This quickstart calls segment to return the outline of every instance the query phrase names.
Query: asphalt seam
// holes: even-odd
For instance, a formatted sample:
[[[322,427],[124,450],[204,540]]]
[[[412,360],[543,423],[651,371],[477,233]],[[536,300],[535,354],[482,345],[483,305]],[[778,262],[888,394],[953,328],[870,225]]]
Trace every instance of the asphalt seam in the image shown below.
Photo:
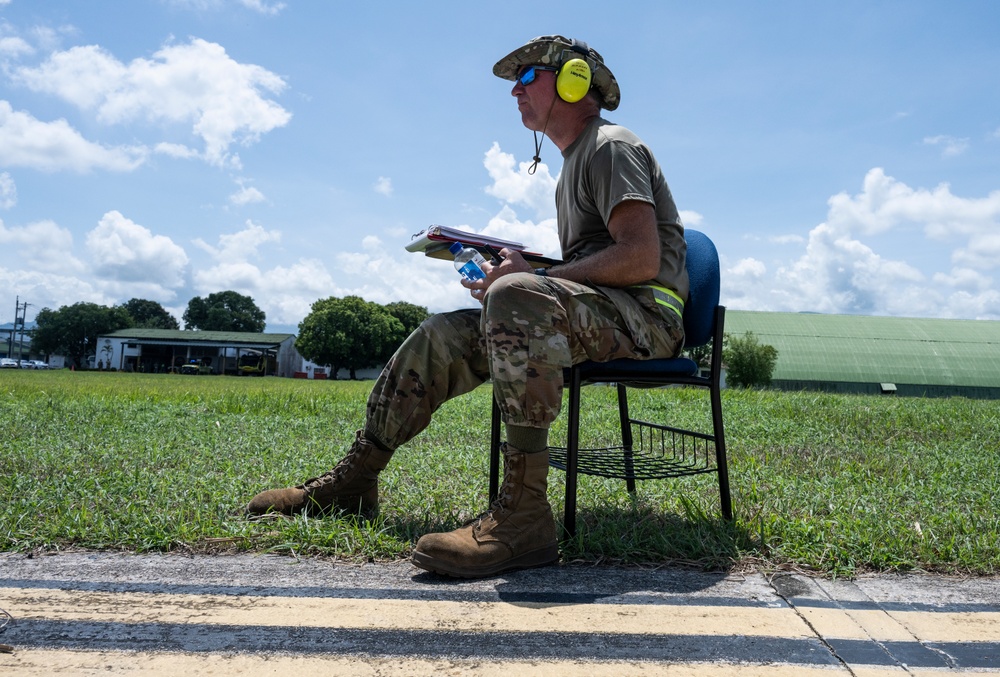
[[[792,610],[820,643],[830,652],[831,656],[839,662],[842,667],[844,667],[852,677],[857,677],[857,675],[848,662],[844,660],[830,643],[826,639],[810,620],[802,613],[785,593],[774,584],[774,579],[779,575],[788,575],[786,574],[773,574],[766,577],[767,583],[778,597],[784,601],[788,608]]]
[[[952,656],[945,651],[923,640],[916,634],[904,623],[899,620],[879,602],[874,600],[857,586],[855,584],[854,588],[866,599],[867,603],[872,605],[880,611],[908,634],[913,642],[938,655],[950,670],[955,670],[959,669],[957,663]],[[828,597],[833,598],[821,583],[817,585]],[[891,655],[893,655],[889,649],[883,645],[883,648]],[[901,662],[905,670],[910,672],[906,664]]]
[[[864,598],[864,602],[859,605],[856,601],[849,605],[838,599],[828,590],[822,581],[816,580],[816,585],[831,602],[841,609],[854,622],[902,668],[912,675],[908,661],[903,657],[893,652],[888,642],[884,642],[871,636],[865,624],[854,617],[852,610],[857,607],[873,609],[878,611],[895,626],[903,631],[908,637],[907,644],[914,644],[938,656],[946,667],[951,670],[959,669],[957,662],[948,652],[922,639],[903,622],[895,617],[891,611],[872,598],[854,583],[850,585],[855,593]]]

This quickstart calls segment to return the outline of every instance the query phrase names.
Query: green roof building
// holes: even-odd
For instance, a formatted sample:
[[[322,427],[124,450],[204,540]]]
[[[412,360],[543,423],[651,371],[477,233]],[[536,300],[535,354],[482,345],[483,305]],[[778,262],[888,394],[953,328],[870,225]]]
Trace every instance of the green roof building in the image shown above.
[[[294,347],[295,335],[289,334],[177,330],[130,328],[99,337],[94,360],[99,368],[114,369],[119,371],[168,372],[217,374],[242,374],[273,375],[291,377],[302,368],[303,360]]]
[[[725,333],[736,336],[751,331],[761,343],[774,346],[779,352],[773,379],[774,387],[785,389],[811,389],[835,392],[886,393],[914,396],[959,396],[995,399],[1000,398],[1000,321],[933,319],[726,310]]]

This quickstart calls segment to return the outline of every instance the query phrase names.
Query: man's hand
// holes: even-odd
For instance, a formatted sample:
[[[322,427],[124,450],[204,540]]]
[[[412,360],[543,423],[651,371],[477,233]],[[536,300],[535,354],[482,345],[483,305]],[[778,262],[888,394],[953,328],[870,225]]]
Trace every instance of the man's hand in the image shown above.
[[[460,283],[470,290],[472,297],[481,302],[490,286],[497,278],[511,273],[522,272],[532,272],[532,267],[524,259],[519,252],[504,248],[499,252],[503,259],[499,266],[488,262],[483,267],[486,279],[470,282],[463,278]]]

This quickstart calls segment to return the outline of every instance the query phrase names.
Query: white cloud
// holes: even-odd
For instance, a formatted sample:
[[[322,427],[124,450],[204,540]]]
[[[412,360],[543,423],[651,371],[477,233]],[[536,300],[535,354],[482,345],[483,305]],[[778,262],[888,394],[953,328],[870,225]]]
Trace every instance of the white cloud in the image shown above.
[[[85,266],[72,255],[73,237],[69,230],[60,227],[52,220],[44,220],[21,227],[8,228],[0,221],[0,261],[7,265],[27,271],[37,271],[41,273],[80,274],[85,273]]]
[[[163,142],[155,144],[154,151],[158,153],[179,159],[195,159],[201,157],[201,154],[196,150],[182,144]]]
[[[762,299],[758,297],[760,288],[771,283],[766,277],[767,267],[763,262],[749,257],[741,259],[734,264],[728,266],[728,261],[725,256],[720,253],[722,292],[723,304],[730,307],[748,310],[763,310]]]
[[[34,40],[35,48],[32,53],[38,52],[44,54],[52,52],[60,48],[60,44],[64,38],[70,37],[78,33],[78,29],[74,26],[70,24],[64,24],[55,29],[48,26],[38,25],[31,28],[28,33]]]
[[[900,297],[900,291],[908,285],[919,284],[923,286],[921,272],[901,261],[887,260],[863,243],[824,223],[810,231],[805,254],[790,265],[780,267],[775,274],[776,291],[779,298],[784,298],[784,310],[807,310],[832,313],[881,314],[897,314],[900,309],[895,307]],[[929,308],[926,304],[918,310],[925,314]]]
[[[955,268],[949,273],[935,273],[933,276],[933,284],[940,286],[944,286],[952,288],[957,291],[978,292],[989,290],[993,283],[992,278],[977,271],[966,268]]]
[[[17,195],[16,184],[8,172],[2,172],[0,175],[0,208],[5,209],[9,209],[17,204]]]
[[[264,244],[281,242],[281,231],[269,231],[258,225],[248,220],[245,229],[236,233],[220,235],[218,241],[218,246],[210,245],[199,238],[193,242],[216,259],[240,262],[259,258],[258,248]]]
[[[1000,226],[1000,190],[992,192],[985,198],[964,198],[953,195],[948,184],[942,183],[933,190],[914,189],[886,174],[880,167],[869,171],[865,177],[862,192],[852,197],[843,192],[830,198],[828,221],[831,227],[847,232],[860,231],[866,234],[874,234],[912,226],[921,227],[930,238],[953,241],[956,237],[983,235],[995,232]]]
[[[771,236],[767,238],[769,242],[780,245],[799,244],[803,244],[807,241],[803,236],[796,234],[787,234],[783,235]]]
[[[536,218],[542,220],[555,217],[555,205],[554,198],[556,179],[550,175],[548,166],[543,163],[538,165],[536,172],[532,175],[527,174],[527,170],[531,163],[522,161],[516,169],[514,156],[501,151],[499,145],[495,142],[485,155],[484,164],[493,182],[486,190],[487,194],[494,196],[506,203],[514,205],[522,205],[534,210]]]
[[[73,237],[70,231],[49,220],[29,224],[23,227],[6,228],[0,221],[0,285],[30,302],[36,311],[46,307],[55,308],[80,302],[90,302],[111,306],[133,296],[167,302],[178,296],[174,287],[183,282],[181,274],[187,256],[165,238],[152,236],[147,229],[135,225],[116,212],[109,212],[86,239],[94,266],[75,257]]]
[[[679,210],[679,214],[682,222],[686,227],[692,227],[697,228],[702,222],[704,218],[703,215],[697,212],[688,210]]]
[[[47,273],[35,270],[27,270],[20,266],[10,268],[0,267],[0,286],[19,296],[21,300],[30,302],[28,317],[30,322],[32,314],[46,307],[54,309],[80,302],[90,302],[105,305],[111,305],[118,302],[115,297],[109,297],[103,291],[73,272],[62,274]]]
[[[130,171],[142,164],[147,156],[146,149],[139,147],[108,148],[86,140],[64,120],[43,123],[27,113],[13,110],[9,102],[0,100],[0,165],[9,167],[20,166],[49,172],[67,170],[83,173],[93,169],[102,169],[114,171]]]
[[[97,227],[87,234],[86,246],[98,276],[106,280],[126,284],[130,286],[140,283],[146,284],[150,289],[166,290],[178,287],[184,283],[186,270],[189,260],[183,249],[166,236],[153,234],[149,229],[135,223],[117,211],[108,211],[100,220]],[[157,296],[162,297],[164,293],[158,292]]]
[[[912,188],[875,168],[866,174],[861,192],[853,196],[842,193],[830,198],[828,220],[810,230],[803,253],[793,261],[777,261],[768,267],[775,271],[772,275],[748,276],[746,267],[737,263],[723,278],[724,298],[733,308],[909,316],[1000,318],[994,282],[987,272],[1000,267],[1000,190],[981,198],[966,198],[953,195],[946,183],[934,189]],[[922,243],[940,251],[937,269],[922,270],[903,258],[915,247],[903,246],[887,256],[865,241],[876,235],[879,243],[909,240],[915,245]]]
[[[20,37],[12,36],[0,37],[0,59],[15,59],[25,55],[33,54],[34,50],[29,43]]]
[[[762,262],[753,258],[745,258],[740,260],[732,267],[727,270],[727,275],[732,275],[747,278],[761,278],[766,274],[767,270],[766,265]]]
[[[561,258],[561,248],[558,237],[556,220],[554,217],[536,222],[520,219],[515,211],[508,205],[504,205],[499,213],[490,219],[482,232],[489,235],[523,243],[528,250],[546,256],[554,258]]]
[[[277,16],[286,6],[286,2],[268,2],[264,0],[167,0],[170,4],[181,8],[202,11],[219,11],[224,10],[233,5],[241,6],[266,16]]]
[[[373,186],[373,188],[376,192],[388,197],[392,195],[393,191],[392,179],[385,177],[379,177]]]
[[[266,199],[262,192],[254,187],[248,187],[239,182],[240,190],[230,195],[229,200],[233,205],[241,206],[249,204],[262,202]]]
[[[1000,319],[1000,292],[991,289],[975,294],[964,291],[959,291],[949,295],[946,300],[947,308],[947,317],[997,320]]]
[[[269,3],[262,0],[239,0],[241,5],[265,15],[274,16],[280,13],[287,5],[283,2],[273,2]]]
[[[960,155],[968,149],[969,143],[969,138],[958,138],[946,135],[940,135],[931,137],[925,137],[922,142],[926,145],[941,146],[943,157],[952,157]]]
[[[966,246],[958,248],[952,253],[952,262],[958,265],[964,265],[983,270],[988,270],[1000,267],[1000,232],[982,232],[971,235]]]
[[[281,93],[286,85],[282,78],[259,66],[239,63],[230,58],[222,46],[196,38],[185,44],[164,46],[150,59],[138,58],[126,65],[98,45],[79,46],[51,54],[40,66],[15,69],[14,79],[35,91],[56,95],[84,110],[94,110],[99,121],[110,125],[142,121],[157,125],[184,125],[204,143],[204,158],[212,164],[225,165],[236,162],[229,152],[234,143],[251,145],[263,134],[288,123],[292,114],[264,95]],[[166,141],[161,150],[177,149],[178,144]]]
[[[278,266],[266,269],[251,261],[259,258],[259,247],[280,241],[282,235],[277,231],[270,231],[248,221],[243,231],[220,236],[216,247],[199,240],[195,244],[212,256],[212,264],[194,272],[194,285],[200,295],[226,290],[233,290],[251,297],[266,314],[268,323],[296,324],[302,320],[315,300],[337,294],[337,287],[323,262],[313,258],[302,258],[289,266]]]

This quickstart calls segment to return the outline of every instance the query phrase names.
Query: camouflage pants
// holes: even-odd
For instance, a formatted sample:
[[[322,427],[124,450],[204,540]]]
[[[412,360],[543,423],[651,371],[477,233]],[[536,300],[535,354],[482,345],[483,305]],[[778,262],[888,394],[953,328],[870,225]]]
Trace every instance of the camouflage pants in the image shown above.
[[[409,336],[384,368],[367,402],[366,435],[394,450],[424,429],[441,403],[472,390],[492,377],[495,397],[500,406],[505,424],[547,429],[558,414],[561,406],[564,367],[587,360],[606,361],[623,357],[645,359],[676,356],[683,342],[683,327],[679,315],[661,307],[642,289],[625,290],[596,287],[525,273],[507,275],[492,283],[481,309],[460,310],[432,316]]]

